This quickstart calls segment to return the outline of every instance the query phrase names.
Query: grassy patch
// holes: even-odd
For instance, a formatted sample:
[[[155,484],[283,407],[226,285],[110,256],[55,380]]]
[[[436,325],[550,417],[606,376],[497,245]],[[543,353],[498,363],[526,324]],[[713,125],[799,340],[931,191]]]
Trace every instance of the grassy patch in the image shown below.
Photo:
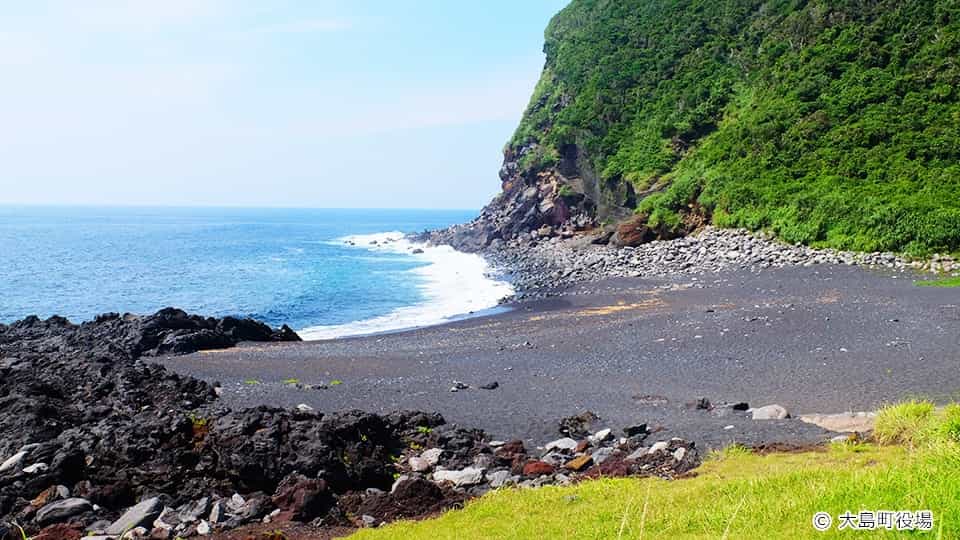
[[[254,379],[248,379],[244,381],[244,384],[250,386],[255,386],[261,384],[260,380]]]
[[[956,287],[960,287],[960,277],[954,277],[952,278],[948,278],[933,280],[927,280],[914,282],[917,286],[936,287],[949,288]]]
[[[288,378],[283,381],[283,385],[294,386],[300,384],[300,380],[296,378]]]
[[[342,383],[344,382],[338,379],[334,379],[329,382],[329,386],[336,386],[344,384]]]
[[[495,539],[565,538],[576,539],[625,538],[735,539],[746,538],[891,538],[904,536],[896,531],[836,531],[837,516],[846,511],[877,510],[933,510],[934,532],[914,534],[920,538],[960,538],[960,455],[960,404],[937,410],[927,402],[915,401],[885,408],[878,416],[877,431],[892,445],[836,444],[821,452],[760,455],[738,446],[712,453],[693,478],[670,481],[655,479],[603,479],[566,487],[548,487],[532,490],[498,490],[436,519],[418,522],[401,522],[380,529],[360,531],[354,539]],[[836,523],[830,531],[823,533],[813,530],[811,518],[818,511],[830,512]]]
[[[935,408],[932,403],[925,401],[910,401],[882,408],[878,415],[875,425],[875,438],[882,444],[906,444],[913,445],[921,443],[929,437]]]

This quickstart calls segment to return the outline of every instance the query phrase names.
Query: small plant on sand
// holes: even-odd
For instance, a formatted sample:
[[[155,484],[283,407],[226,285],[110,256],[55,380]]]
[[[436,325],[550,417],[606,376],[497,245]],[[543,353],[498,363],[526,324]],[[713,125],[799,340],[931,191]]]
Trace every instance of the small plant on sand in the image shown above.
[[[248,379],[244,381],[244,384],[250,386],[255,386],[261,384],[259,380],[255,379]]]
[[[736,444],[736,443],[719,450],[714,450],[710,452],[708,459],[716,461],[720,461],[739,458],[753,453],[753,450],[740,444]]]
[[[283,381],[283,385],[294,386],[300,384],[300,380],[296,378],[288,378]]]
[[[337,386],[343,384],[343,381],[342,381],[338,379],[334,379],[329,382],[329,386]]]

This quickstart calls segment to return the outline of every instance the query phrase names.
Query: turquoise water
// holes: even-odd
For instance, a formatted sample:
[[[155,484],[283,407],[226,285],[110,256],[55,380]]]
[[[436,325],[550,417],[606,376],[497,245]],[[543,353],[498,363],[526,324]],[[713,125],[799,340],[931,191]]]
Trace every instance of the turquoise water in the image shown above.
[[[430,280],[445,271],[435,258],[411,254],[412,248],[379,249],[362,239],[353,247],[342,241],[345,236],[397,231],[405,233],[443,227],[471,219],[472,211],[159,208],[31,207],[0,207],[0,321],[8,323],[34,313],[42,317],[58,314],[80,322],[105,311],[148,313],[169,305],[202,314],[251,316],[273,325],[285,323],[295,328],[347,325],[355,322],[381,318],[413,306],[428,307],[440,294],[430,289]],[[348,327],[335,335],[351,333]]]

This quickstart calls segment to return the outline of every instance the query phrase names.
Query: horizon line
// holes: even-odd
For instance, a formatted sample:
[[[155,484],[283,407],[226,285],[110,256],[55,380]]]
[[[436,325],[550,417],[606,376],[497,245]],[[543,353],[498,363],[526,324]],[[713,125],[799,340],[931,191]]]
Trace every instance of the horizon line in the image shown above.
[[[462,211],[478,212],[483,208],[437,208],[415,207],[363,207],[355,206],[333,207],[325,207],[282,205],[259,206],[243,204],[153,204],[131,203],[36,203],[4,202],[0,201],[0,207],[55,208],[134,208],[175,209],[225,209],[280,210],[366,210],[387,211],[391,210],[400,211]]]

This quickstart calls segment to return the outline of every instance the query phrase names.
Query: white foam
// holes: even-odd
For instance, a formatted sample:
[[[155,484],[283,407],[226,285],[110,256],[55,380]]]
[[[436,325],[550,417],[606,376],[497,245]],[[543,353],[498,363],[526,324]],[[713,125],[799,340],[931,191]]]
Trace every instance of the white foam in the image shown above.
[[[304,340],[318,340],[395,331],[440,324],[470,313],[495,307],[502,298],[513,294],[513,288],[508,282],[497,279],[486,261],[479,255],[459,252],[448,246],[429,246],[409,241],[401,231],[365,235],[353,235],[338,239],[335,243],[351,245],[359,249],[407,254],[428,264],[410,270],[425,299],[421,304],[402,307],[382,316],[344,324],[308,327],[297,332]],[[413,254],[414,249],[420,249],[422,253]]]

